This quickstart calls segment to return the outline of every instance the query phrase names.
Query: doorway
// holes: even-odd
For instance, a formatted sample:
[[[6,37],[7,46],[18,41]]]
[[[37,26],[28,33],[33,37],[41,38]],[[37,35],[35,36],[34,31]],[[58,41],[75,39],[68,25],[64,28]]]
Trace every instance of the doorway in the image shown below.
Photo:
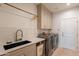
[[[78,33],[77,24],[77,17],[73,17],[69,18],[65,18],[61,19],[61,29],[60,27],[61,31],[61,35],[60,33],[61,39],[61,47],[71,49],[76,49],[77,47],[77,42],[78,44],[77,39],[77,31]]]

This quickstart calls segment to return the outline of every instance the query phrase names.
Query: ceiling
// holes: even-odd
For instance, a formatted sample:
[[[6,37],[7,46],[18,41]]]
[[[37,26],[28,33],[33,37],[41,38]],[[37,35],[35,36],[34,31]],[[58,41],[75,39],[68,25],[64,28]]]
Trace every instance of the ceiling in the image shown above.
[[[78,6],[79,6],[79,3],[70,3],[70,5],[66,5],[66,3],[43,3],[43,5],[44,5],[52,12],[56,12],[64,10]]]

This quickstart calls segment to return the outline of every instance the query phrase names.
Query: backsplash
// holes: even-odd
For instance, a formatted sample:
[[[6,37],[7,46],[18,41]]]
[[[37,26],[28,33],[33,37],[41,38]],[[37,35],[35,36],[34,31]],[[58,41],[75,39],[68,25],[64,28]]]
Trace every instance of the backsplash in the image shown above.
[[[0,27],[0,43],[2,44],[6,44],[6,42],[14,42],[16,39],[16,32],[17,28],[11,27],[13,28],[9,27]],[[31,28],[27,29],[29,28],[22,28],[23,34],[23,40],[29,40],[35,38],[36,36],[37,31],[35,29]]]

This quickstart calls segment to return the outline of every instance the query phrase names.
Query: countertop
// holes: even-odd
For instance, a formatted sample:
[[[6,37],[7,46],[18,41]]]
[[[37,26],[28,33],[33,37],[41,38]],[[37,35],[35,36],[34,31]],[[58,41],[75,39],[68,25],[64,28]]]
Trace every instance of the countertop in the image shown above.
[[[5,50],[4,50],[3,46],[1,51],[0,49],[0,55],[4,55],[12,51],[22,48],[26,46],[28,46],[32,44],[40,42],[46,39],[38,38],[34,38],[30,40],[28,40],[32,42],[24,45],[22,45],[11,49]]]

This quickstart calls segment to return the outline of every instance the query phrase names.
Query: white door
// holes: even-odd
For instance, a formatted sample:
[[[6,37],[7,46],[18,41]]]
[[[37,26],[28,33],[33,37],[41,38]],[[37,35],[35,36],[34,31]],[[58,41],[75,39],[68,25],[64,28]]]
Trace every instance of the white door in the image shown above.
[[[77,38],[78,36],[77,43],[77,48],[79,51],[79,19],[78,17],[77,28],[77,32],[78,30],[77,35],[78,33]]]
[[[64,48],[75,49],[76,47],[76,42],[77,36],[76,38],[77,34],[77,21],[76,23],[77,19],[78,18],[64,18],[66,19],[62,19],[61,22],[61,46]]]

